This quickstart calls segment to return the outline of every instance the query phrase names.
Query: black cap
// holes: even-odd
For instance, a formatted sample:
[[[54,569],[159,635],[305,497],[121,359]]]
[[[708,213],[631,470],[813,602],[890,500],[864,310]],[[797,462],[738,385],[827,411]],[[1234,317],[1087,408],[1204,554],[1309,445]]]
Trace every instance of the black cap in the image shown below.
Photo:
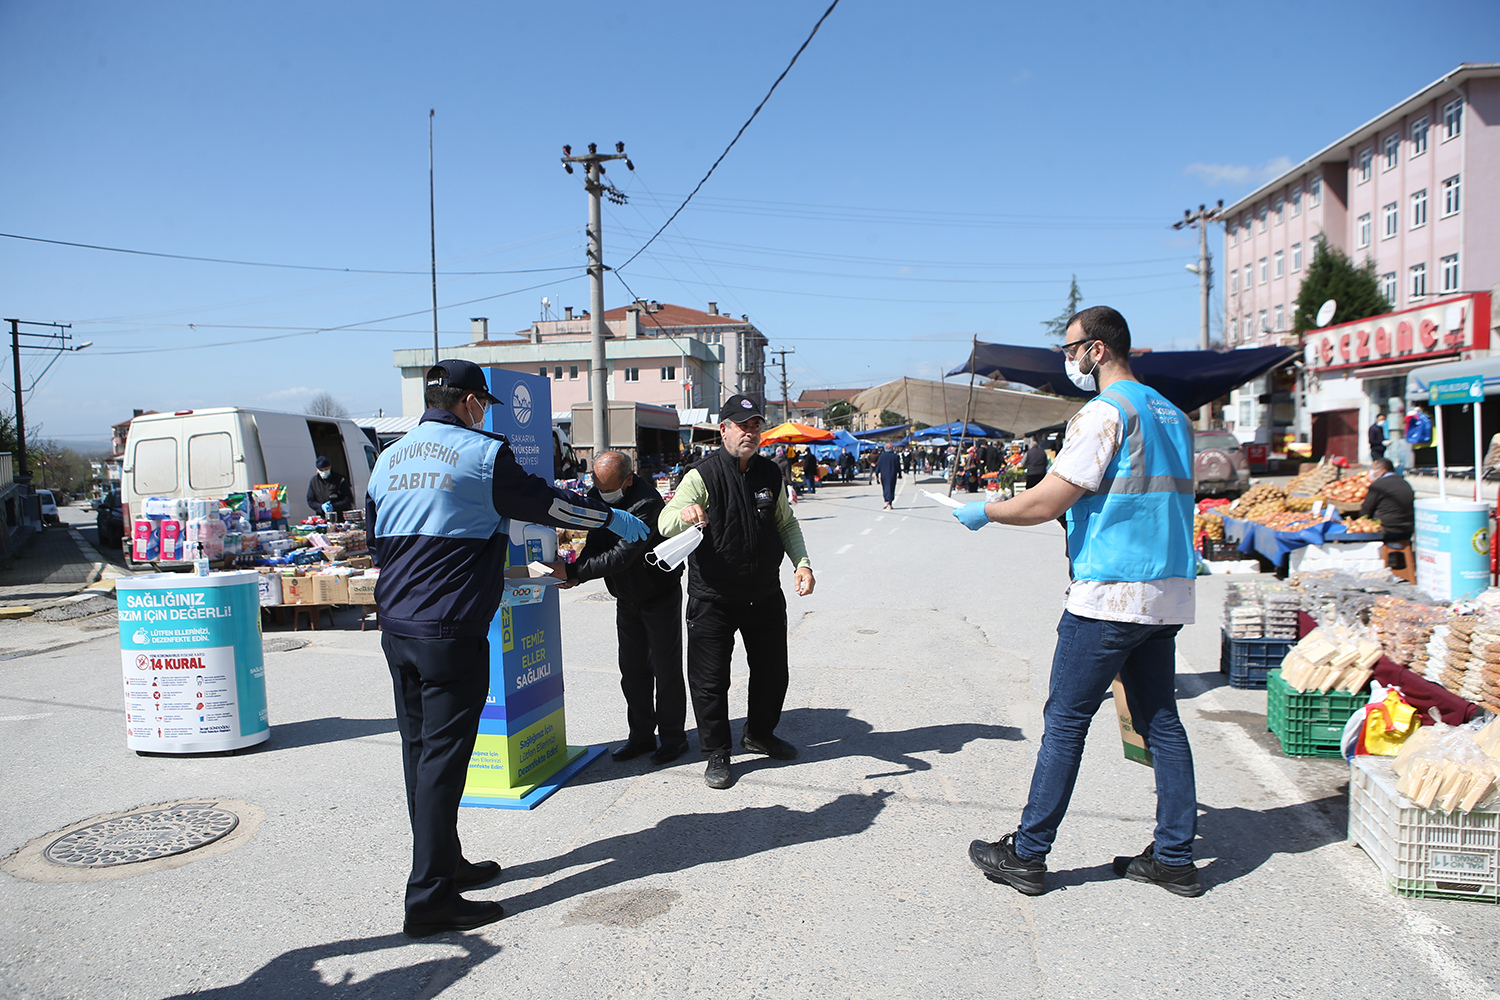
[[[436,366],[429,369],[426,376],[426,385],[446,386],[465,390],[492,404],[500,402],[489,391],[483,369],[471,362],[457,359],[441,360]]]
[[[315,461],[315,467],[320,470],[331,468],[331,461],[326,456],[318,455]]]
[[[737,423],[744,423],[753,418],[760,418],[764,421],[764,415],[755,400],[747,395],[735,394],[725,400],[721,407],[720,420],[731,420]]]

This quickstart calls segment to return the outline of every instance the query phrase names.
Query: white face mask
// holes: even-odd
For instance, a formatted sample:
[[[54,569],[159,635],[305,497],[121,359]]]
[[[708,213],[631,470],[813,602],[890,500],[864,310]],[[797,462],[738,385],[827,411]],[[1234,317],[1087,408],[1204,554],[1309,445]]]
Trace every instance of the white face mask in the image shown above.
[[[318,470],[318,475],[321,479],[328,480],[331,476],[331,470]]]
[[[601,491],[601,497],[607,502],[612,504],[618,502],[625,494],[624,488],[612,491]]]
[[[471,429],[482,429],[484,425],[487,409],[483,404],[479,404],[480,415],[477,421],[469,425]],[[473,412],[471,406],[468,412]]]
[[[1096,374],[1098,365],[1096,361],[1094,367],[1087,373],[1082,372],[1079,366],[1071,358],[1065,357],[1065,370],[1071,382],[1082,391],[1091,392],[1097,388]]]

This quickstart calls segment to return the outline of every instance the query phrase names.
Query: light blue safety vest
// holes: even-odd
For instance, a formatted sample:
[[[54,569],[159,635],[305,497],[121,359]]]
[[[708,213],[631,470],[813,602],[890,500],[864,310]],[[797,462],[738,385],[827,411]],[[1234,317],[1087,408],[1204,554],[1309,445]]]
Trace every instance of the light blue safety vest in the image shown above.
[[[494,464],[502,442],[494,438],[439,421],[426,420],[379,456],[371,473],[368,495],[377,505],[376,538],[420,535],[445,538],[487,539],[501,531],[504,520],[496,510],[493,492]]]
[[[1192,542],[1194,500],[1192,427],[1184,413],[1145,384],[1119,380],[1097,397],[1120,411],[1125,437],[1097,490],[1076,502],[1067,512],[1067,539],[1074,580],[1108,582],[1145,581],[1196,576],[1196,559]]]

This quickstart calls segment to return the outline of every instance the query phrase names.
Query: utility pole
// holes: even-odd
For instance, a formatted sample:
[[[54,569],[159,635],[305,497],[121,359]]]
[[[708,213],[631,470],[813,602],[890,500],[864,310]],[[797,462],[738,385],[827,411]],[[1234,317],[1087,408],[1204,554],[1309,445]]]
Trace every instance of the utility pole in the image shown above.
[[[11,330],[15,400],[15,417],[17,441],[14,477],[17,482],[29,483],[24,408],[24,393],[35,387],[63,351],[80,351],[92,345],[91,340],[76,346],[67,346],[72,336],[65,331],[71,328],[70,324],[5,319]],[[29,387],[22,387],[21,354],[23,349],[34,351],[52,351],[57,353]],[[21,325],[51,328],[59,332],[35,333],[19,330]],[[42,343],[23,342],[21,338],[34,338]]]
[[[633,164],[625,155],[623,142],[616,142],[614,154],[600,154],[595,143],[589,143],[587,155],[573,156],[570,145],[564,145],[562,161],[567,173],[573,174],[573,163],[584,164],[586,172],[585,190],[589,200],[588,247],[587,256],[590,281],[591,355],[590,381],[592,401],[594,456],[609,448],[603,278],[605,267],[603,260],[601,195],[606,195],[616,204],[625,204],[625,195],[601,177],[605,172],[604,161],[623,159],[628,169],[633,171]]]
[[[433,318],[434,367],[439,363],[437,282],[435,236],[435,195],[433,141],[433,120],[435,116],[435,108],[430,108],[429,119],[429,194],[431,253],[431,283]]]
[[[1183,218],[1172,225],[1174,229],[1197,227],[1199,237],[1199,259],[1197,265],[1188,265],[1188,270],[1199,275],[1200,289],[1200,350],[1207,351],[1210,345],[1210,295],[1212,283],[1211,257],[1207,244],[1207,228],[1209,223],[1220,221],[1223,203],[1221,198],[1212,210],[1201,204],[1196,214],[1185,209]],[[1211,404],[1206,404],[1199,411],[1199,429],[1209,429]]]
[[[785,360],[786,354],[795,353],[795,348],[786,348],[784,349],[772,350],[767,353],[780,356],[779,360],[769,362],[769,364],[780,366],[781,370],[780,382],[781,386],[782,420],[779,422],[786,423],[789,419],[789,410],[787,370]]]

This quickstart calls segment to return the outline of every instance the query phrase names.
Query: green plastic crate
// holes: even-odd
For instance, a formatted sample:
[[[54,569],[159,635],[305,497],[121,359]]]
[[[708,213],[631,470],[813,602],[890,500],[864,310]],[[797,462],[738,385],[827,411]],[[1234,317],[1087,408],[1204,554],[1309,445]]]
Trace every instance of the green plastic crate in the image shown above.
[[[1279,669],[1269,671],[1267,678],[1267,727],[1279,739],[1285,756],[1341,758],[1341,737],[1349,718],[1368,703],[1368,692],[1349,693],[1334,691],[1324,694],[1316,692],[1298,693],[1283,680]]]

